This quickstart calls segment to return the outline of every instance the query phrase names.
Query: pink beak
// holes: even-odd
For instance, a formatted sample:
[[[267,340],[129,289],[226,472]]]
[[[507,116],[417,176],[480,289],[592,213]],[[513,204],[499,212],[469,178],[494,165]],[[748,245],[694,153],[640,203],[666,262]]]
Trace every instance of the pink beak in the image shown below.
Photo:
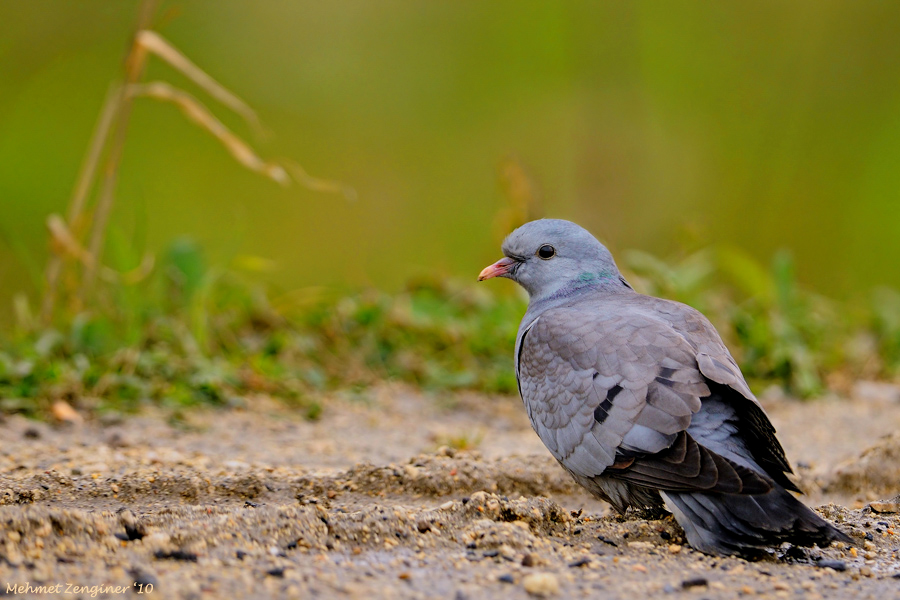
[[[506,257],[483,269],[479,275],[478,281],[483,281],[495,277],[507,274],[512,266],[517,263],[514,259]]]

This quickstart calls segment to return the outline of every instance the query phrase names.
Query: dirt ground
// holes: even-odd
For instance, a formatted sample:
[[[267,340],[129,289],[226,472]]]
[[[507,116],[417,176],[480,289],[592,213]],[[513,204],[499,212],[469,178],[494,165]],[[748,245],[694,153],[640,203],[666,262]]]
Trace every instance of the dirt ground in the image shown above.
[[[198,411],[175,423],[154,414],[58,427],[14,417],[0,418],[0,596],[120,597],[125,594],[170,598],[570,598],[900,598],[900,515],[895,497],[900,491],[900,387],[860,382],[849,400],[826,399],[803,403],[763,393],[763,400],[811,503],[857,541],[856,547],[814,549],[781,548],[758,562],[708,557],[685,546],[682,531],[671,518],[655,521],[619,517],[575,486],[539,443],[517,399],[466,394],[434,396],[390,384],[361,395],[326,399],[322,420],[310,423],[273,400],[248,397],[246,410]]]

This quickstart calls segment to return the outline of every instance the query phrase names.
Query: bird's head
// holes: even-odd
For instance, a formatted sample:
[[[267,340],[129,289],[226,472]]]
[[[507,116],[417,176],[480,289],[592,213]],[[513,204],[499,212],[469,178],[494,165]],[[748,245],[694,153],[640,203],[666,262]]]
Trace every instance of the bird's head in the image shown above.
[[[479,275],[479,282],[494,277],[504,277],[517,282],[528,292],[532,301],[568,294],[584,288],[626,286],[609,251],[588,231],[572,222],[555,219],[541,219],[524,224],[507,236],[502,245],[504,258],[485,268]]]

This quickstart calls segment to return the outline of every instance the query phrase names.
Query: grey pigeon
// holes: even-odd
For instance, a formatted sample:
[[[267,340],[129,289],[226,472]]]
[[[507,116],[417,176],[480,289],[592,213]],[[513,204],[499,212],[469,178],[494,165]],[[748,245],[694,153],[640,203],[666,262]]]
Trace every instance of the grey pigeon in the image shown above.
[[[609,251],[586,230],[569,221],[546,219],[527,223],[509,235],[501,247],[506,257],[481,271],[479,281],[500,276],[517,281],[530,295],[529,306],[519,328],[515,349],[515,368],[520,393],[535,431],[556,459],[578,483],[622,513],[631,507],[647,514],[661,514],[667,507],[684,529],[690,546],[712,555],[758,555],[783,542],[806,546],[851,540],[795,498],[788,490],[800,492],[786,474],[792,471],[770,421],[714,327],[701,313],[683,304],[636,293],[620,273]]]

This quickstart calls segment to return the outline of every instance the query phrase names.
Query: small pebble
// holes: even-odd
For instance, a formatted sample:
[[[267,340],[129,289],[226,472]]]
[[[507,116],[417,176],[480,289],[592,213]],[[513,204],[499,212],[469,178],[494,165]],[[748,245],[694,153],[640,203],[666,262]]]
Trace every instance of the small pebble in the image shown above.
[[[110,447],[115,448],[123,448],[128,446],[129,444],[127,440],[123,435],[118,432],[115,432],[107,437],[106,442]]]
[[[591,562],[589,557],[583,557],[573,562],[568,564],[568,567],[575,568],[589,566]]]
[[[668,552],[671,554],[677,554],[681,552],[682,550],[682,546],[677,544],[672,544],[668,546]]]
[[[191,562],[197,562],[198,558],[195,553],[179,550],[169,552],[157,551],[154,555],[156,559],[167,559]]]
[[[847,566],[845,562],[840,560],[832,559],[826,559],[819,561],[816,565],[821,568],[830,568],[836,571],[842,572],[847,570]]]
[[[790,588],[786,583],[778,581],[773,584],[773,588],[778,591],[790,591]]]
[[[514,584],[514,577],[510,574],[505,574],[498,577],[498,581],[502,583]]]
[[[683,589],[687,589],[695,587],[708,586],[708,580],[703,577],[697,577],[684,580],[681,585]]]
[[[51,405],[51,414],[59,421],[69,424],[79,424],[83,422],[83,417],[69,404],[63,400],[58,400]]]
[[[155,576],[139,569],[130,571],[133,581],[132,585],[135,587],[135,591],[141,590],[147,586],[151,586],[158,587],[158,581]]]
[[[145,524],[137,518],[135,514],[130,510],[123,510],[119,515],[119,521],[124,529],[124,538],[120,534],[116,534],[117,538],[129,541],[142,540],[147,534]]]
[[[602,535],[597,535],[597,539],[602,542],[612,546],[617,547],[618,545],[614,540],[607,538]]]
[[[545,597],[557,594],[560,592],[558,578],[553,573],[530,573],[523,578],[523,586],[526,592],[534,596]]]

